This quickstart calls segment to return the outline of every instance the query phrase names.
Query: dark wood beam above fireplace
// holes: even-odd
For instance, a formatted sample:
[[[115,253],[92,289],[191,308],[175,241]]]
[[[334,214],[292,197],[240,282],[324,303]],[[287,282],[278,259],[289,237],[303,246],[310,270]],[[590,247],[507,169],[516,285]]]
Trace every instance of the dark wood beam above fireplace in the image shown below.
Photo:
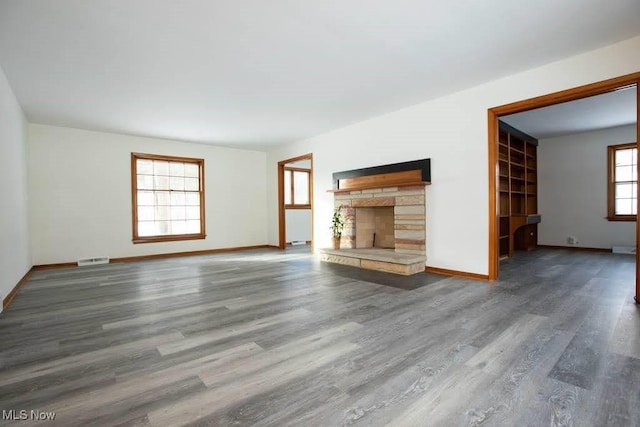
[[[368,189],[396,187],[419,186],[429,185],[431,182],[430,163],[430,159],[423,159],[414,161],[398,163],[334,173],[333,176],[333,189],[328,191],[334,192],[353,191]]]

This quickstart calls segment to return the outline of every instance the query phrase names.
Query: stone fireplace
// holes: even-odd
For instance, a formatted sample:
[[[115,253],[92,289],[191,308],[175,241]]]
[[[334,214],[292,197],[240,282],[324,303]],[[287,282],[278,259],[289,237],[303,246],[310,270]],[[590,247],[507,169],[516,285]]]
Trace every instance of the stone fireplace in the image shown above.
[[[339,250],[326,249],[321,251],[323,261],[332,262],[406,275],[424,272],[426,247],[426,201],[425,185],[430,184],[430,160],[426,160],[390,165],[334,174],[334,206],[342,206],[345,227],[341,239],[341,246]]]
[[[425,254],[426,227],[425,222],[425,186],[417,187],[397,187],[352,191],[345,193],[335,193],[334,200],[334,206],[342,205],[345,219],[345,227],[341,241],[341,248],[348,249],[375,247],[367,243],[373,240],[373,233],[376,233],[376,241],[381,239],[376,231],[376,227],[380,230],[385,230],[384,244],[377,246],[394,249],[398,252],[409,253]],[[386,218],[389,222],[384,225]]]

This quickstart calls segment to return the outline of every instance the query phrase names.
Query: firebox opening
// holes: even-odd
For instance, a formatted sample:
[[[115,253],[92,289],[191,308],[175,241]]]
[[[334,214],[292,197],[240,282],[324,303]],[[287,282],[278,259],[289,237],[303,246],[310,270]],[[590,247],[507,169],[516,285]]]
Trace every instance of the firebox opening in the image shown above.
[[[364,207],[355,209],[355,224],[356,248],[376,248],[395,249],[394,219],[394,207]]]

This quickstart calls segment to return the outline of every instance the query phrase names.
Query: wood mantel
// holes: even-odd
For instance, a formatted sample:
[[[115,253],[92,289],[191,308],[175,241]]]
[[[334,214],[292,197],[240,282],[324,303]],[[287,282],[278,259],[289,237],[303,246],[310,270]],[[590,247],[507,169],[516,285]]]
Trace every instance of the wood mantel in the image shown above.
[[[328,190],[333,193],[384,188],[424,186],[430,184],[430,158],[421,160],[399,163],[367,168],[335,173],[333,175],[333,189]]]
[[[336,193],[356,191],[383,188],[395,188],[416,187],[430,185],[430,182],[422,181],[417,181],[415,182],[411,182],[396,184],[387,183],[385,184],[376,184],[357,186],[346,188],[335,189],[327,190],[327,192]]]

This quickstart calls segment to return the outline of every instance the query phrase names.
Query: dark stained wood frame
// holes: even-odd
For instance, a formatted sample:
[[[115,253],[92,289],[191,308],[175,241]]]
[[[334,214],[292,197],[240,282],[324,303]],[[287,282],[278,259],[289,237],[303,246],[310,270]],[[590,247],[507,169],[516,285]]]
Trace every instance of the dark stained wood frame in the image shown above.
[[[640,93],[640,72],[626,75],[570,89],[529,99],[508,104],[488,109],[488,149],[489,193],[489,280],[497,280],[499,272],[498,241],[498,194],[498,120],[500,116],[517,113],[606,93],[635,85],[637,95],[636,146],[640,140]],[[640,303],[640,253],[639,249],[640,235],[640,229],[636,220],[636,302]],[[640,162],[638,168],[640,173]],[[638,188],[640,196],[640,186]]]
[[[205,188],[204,159],[139,153],[131,152],[131,184],[132,206],[132,230],[133,236],[132,240],[134,244],[143,243],[163,242],[204,239],[206,238],[205,217]],[[199,168],[200,192],[200,217],[201,229],[200,233],[194,234],[188,234],[160,236],[150,236],[140,237],[138,233],[137,208],[137,196],[136,159],[142,159],[172,161],[186,163],[193,163],[198,164]]]
[[[430,182],[421,180],[422,173],[420,169],[405,171],[371,175],[349,178],[344,178],[339,180],[339,189],[328,190],[335,193],[346,192],[370,189],[418,186],[430,185]]]
[[[313,191],[313,156],[312,152],[307,154],[288,159],[278,162],[277,169],[278,201],[278,214],[279,240],[278,249],[285,249],[286,245],[286,227],[285,214],[284,191],[284,175],[285,165],[291,163],[303,160],[310,160],[311,166],[309,176],[309,184],[310,188],[309,195],[310,203],[309,207],[311,211],[311,250],[314,251],[313,240],[314,242],[314,228]]]
[[[290,182],[291,186],[291,192],[293,204],[285,204],[285,209],[311,209],[311,204],[295,204],[295,187],[294,183],[293,174],[292,174]],[[304,172],[308,174],[308,187],[307,189],[309,197],[309,201],[311,201],[310,195],[312,187],[311,186],[311,169],[294,167],[290,167],[284,166],[284,172],[290,171],[293,172]]]
[[[610,221],[636,221],[636,215],[616,215],[615,210],[615,152],[618,150],[636,148],[637,146],[636,142],[622,144],[612,145],[607,147],[607,175],[608,179],[607,186],[607,213],[607,219]]]
[[[353,190],[352,185],[348,184],[351,182],[362,180],[360,184],[356,184],[358,189],[364,188],[365,177],[375,176],[376,180],[375,185],[384,185],[386,181],[392,186],[393,182],[401,173],[406,172],[412,173],[418,171],[418,175],[410,179],[418,185],[424,185],[431,182],[431,163],[430,159],[422,159],[418,160],[383,165],[332,173],[332,179],[333,183],[331,192]],[[404,184],[408,183],[408,179],[400,179]],[[347,188],[342,185],[347,183]],[[381,187],[372,187],[376,189]]]

